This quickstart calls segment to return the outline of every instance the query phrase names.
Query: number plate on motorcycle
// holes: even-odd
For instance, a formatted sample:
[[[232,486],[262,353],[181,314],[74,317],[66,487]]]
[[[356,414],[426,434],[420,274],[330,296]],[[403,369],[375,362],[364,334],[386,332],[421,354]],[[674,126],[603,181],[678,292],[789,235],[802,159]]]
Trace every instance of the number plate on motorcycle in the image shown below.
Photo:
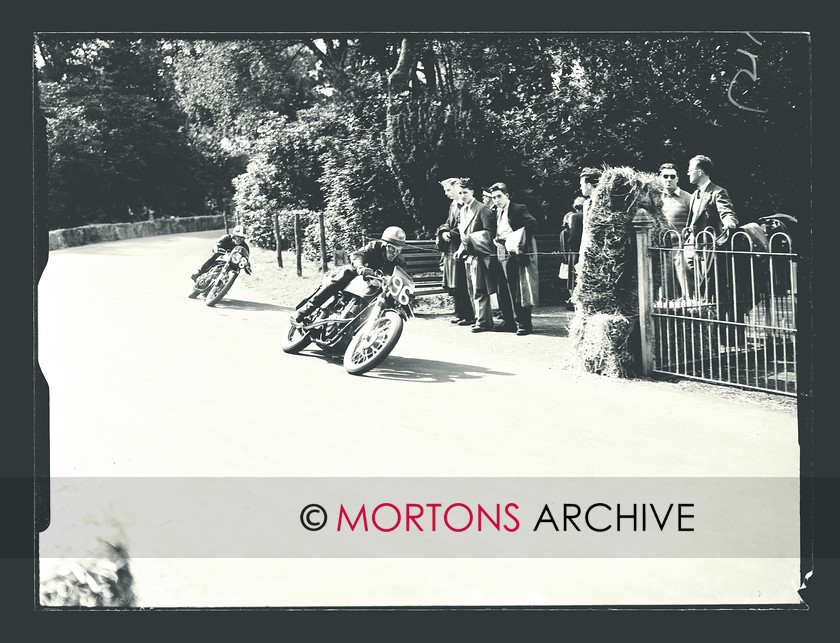
[[[410,301],[410,295],[415,291],[415,284],[413,278],[403,269],[399,266],[395,266],[390,280],[388,284],[388,291],[401,305],[408,305]]]

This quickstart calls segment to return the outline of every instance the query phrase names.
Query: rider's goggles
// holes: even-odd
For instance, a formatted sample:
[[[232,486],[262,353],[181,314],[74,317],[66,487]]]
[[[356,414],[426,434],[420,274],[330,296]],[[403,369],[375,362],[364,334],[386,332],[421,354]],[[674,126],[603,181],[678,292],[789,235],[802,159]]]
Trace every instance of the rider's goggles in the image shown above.
[[[385,250],[386,248],[386,255],[388,259],[392,259],[397,256],[401,252],[401,248],[390,243],[386,243]]]

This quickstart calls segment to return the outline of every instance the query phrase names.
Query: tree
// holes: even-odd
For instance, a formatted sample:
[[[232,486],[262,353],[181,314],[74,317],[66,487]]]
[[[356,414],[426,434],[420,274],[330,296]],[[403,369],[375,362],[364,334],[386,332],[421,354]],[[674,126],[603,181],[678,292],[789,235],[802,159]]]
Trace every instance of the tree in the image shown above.
[[[100,221],[128,221],[148,218],[150,212],[177,216],[203,214],[212,191],[216,168],[196,150],[181,129],[183,120],[171,100],[172,86],[167,77],[168,44],[158,40],[94,39],[73,41],[42,36],[37,40],[43,61],[40,73],[44,112],[47,117],[50,154],[50,228],[65,227]]]
[[[562,214],[578,192],[578,170],[585,165],[625,166],[652,172],[665,160],[683,164],[700,152],[716,160],[716,178],[729,189],[745,222],[779,209],[799,216],[809,208],[809,115],[808,38],[800,34],[657,34],[440,36],[367,34],[353,38],[313,35],[272,38],[178,40],[130,38],[108,40],[41,38],[43,100],[49,126],[54,223],[96,219],[122,220],[145,207],[170,213],[198,212],[209,203],[221,206],[234,194],[233,176],[256,172],[235,184],[249,191],[236,201],[242,208],[258,185],[271,207],[324,211],[329,233],[348,236],[400,220],[404,227],[436,227],[447,205],[438,182],[448,176],[468,176],[481,186],[502,180],[537,213]]]

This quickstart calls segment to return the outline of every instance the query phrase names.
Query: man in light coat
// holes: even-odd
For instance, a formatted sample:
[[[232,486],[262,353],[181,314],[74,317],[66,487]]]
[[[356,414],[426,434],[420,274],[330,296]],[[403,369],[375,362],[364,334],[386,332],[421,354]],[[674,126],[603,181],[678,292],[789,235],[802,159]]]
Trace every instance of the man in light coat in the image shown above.
[[[451,200],[446,221],[437,228],[435,247],[441,254],[442,285],[454,299],[454,317],[450,320],[454,324],[473,326],[475,318],[472,301],[468,292],[466,272],[464,262],[455,259],[455,253],[459,247],[461,241],[458,226],[462,204],[459,193],[459,178],[449,178],[440,182],[447,197]]]

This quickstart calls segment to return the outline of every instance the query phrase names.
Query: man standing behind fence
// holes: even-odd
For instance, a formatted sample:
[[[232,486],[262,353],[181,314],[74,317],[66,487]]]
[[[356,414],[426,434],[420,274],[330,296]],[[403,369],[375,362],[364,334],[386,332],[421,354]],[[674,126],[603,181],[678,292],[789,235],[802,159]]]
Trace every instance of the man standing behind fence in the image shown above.
[[[538,303],[538,289],[537,250],[534,235],[537,223],[524,204],[513,203],[510,199],[507,184],[499,182],[490,187],[489,191],[496,207],[496,237],[497,257],[500,266],[499,270],[497,294],[504,323],[495,330],[513,332],[519,335],[526,335],[532,332],[531,308]]]
[[[691,183],[698,187],[692,195],[689,208],[689,222],[685,232],[685,253],[688,278],[693,280],[697,297],[709,298],[715,294],[714,269],[714,248],[723,246],[728,240],[731,233],[739,224],[733,205],[727,190],[711,182],[710,176],[713,166],[711,159],[703,155],[698,155],[689,160],[688,177]],[[726,279],[719,279],[717,285],[717,295],[722,302],[727,302]],[[714,240],[707,234],[701,234],[708,226],[713,230]],[[725,266],[720,268],[722,277]]]
[[[462,325],[472,325],[475,321],[472,303],[467,288],[467,277],[464,263],[455,259],[455,253],[460,245],[460,234],[458,229],[460,210],[462,205],[459,193],[459,178],[450,178],[440,182],[447,197],[451,199],[447,219],[437,230],[435,247],[441,254],[442,285],[454,299],[454,317],[450,322]]]
[[[668,224],[669,229],[675,231],[681,240],[688,222],[692,195],[678,187],[678,174],[676,166],[672,163],[663,163],[659,169],[659,175],[664,187],[662,193],[662,212]],[[669,266],[665,267],[666,282],[665,291],[666,299],[674,299],[679,296],[692,297],[691,285],[687,277],[683,251],[674,250],[673,267]],[[668,245],[677,245],[677,237],[670,233],[666,241]],[[679,284],[680,292],[676,292],[674,280],[674,273]]]

